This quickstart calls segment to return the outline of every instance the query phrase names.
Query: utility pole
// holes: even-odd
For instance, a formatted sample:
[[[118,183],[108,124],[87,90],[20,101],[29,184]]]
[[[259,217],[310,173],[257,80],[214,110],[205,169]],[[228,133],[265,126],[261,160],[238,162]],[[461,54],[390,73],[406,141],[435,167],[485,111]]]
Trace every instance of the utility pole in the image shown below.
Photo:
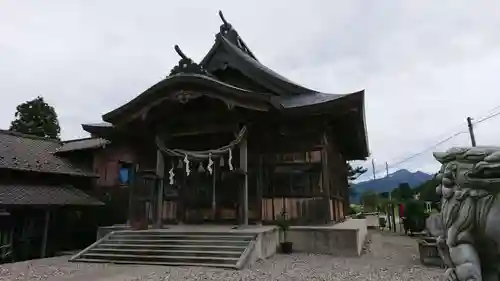
[[[374,181],[376,178],[375,166],[375,162],[373,158],[372,160],[372,165],[373,177]]]
[[[471,117],[467,117],[467,121],[470,137],[472,146],[474,147],[476,146],[476,142],[473,128],[472,119]]]

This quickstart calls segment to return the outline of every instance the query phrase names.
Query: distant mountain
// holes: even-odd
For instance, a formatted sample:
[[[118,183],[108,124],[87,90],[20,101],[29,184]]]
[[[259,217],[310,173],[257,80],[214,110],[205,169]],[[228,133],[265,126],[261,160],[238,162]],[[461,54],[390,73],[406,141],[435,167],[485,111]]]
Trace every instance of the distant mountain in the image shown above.
[[[391,174],[386,177],[381,178],[353,184],[350,188],[354,189],[350,198],[350,203],[359,203],[361,195],[365,192],[371,190],[375,191],[376,193],[389,192],[398,187],[400,183],[408,183],[411,188],[417,187],[423,183],[433,178],[433,176],[429,174],[419,171],[413,173],[405,169],[401,169]]]

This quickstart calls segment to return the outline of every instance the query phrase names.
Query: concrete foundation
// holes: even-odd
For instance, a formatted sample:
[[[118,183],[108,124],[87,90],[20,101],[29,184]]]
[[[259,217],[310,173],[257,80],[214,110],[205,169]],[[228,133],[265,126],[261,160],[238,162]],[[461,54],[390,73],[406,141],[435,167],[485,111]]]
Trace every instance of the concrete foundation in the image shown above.
[[[340,256],[360,256],[367,233],[367,223],[366,219],[349,219],[347,221],[333,225],[309,226],[292,226],[287,235],[287,240],[293,243],[293,250],[297,252],[302,252]],[[279,248],[280,240],[280,234],[278,228],[274,226],[254,226],[240,227],[216,225],[167,225],[160,231],[171,232],[191,232],[243,233],[256,234],[256,239],[248,253],[246,253],[246,264],[250,264],[259,259],[265,259],[275,254]],[[131,229],[125,225],[116,225],[107,227],[100,227],[97,234],[97,239],[101,238],[112,231],[126,230]],[[158,231],[158,229],[142,230],[143,231]]]
[[[337,256],[357,256],[361,255],[362,250],[367,234],[367,224],[365,219],[349,219],[347,221],[333,225],[317,226],[292,226],[287,236],[288,241],[293,243],[294,251],[301,252],[336,255]]]
[[[373,229],[378,228],[380,227],[379,222],[379,217],[378,213],[371,213],[373,214],[368,214],[365,216],[367,223],[367,227]]]

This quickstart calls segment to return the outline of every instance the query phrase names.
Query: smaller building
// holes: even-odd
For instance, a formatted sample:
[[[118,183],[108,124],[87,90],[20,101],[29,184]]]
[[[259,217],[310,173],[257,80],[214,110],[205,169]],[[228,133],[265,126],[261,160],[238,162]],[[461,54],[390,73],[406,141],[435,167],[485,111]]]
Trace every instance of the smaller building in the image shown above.
[[[68,158],[61,154],[76,150],[73,143],[47,139],[8,131],[0,130],[0,261],[17,261],[41,257],[51,256],[61,251],[80,249],[94,242],[97,223],[96,207],[104,204],[100,201],[89,195],[92,191],[96,176],[82,161],[71,161],[71,157],[76,159],[77,153]]]

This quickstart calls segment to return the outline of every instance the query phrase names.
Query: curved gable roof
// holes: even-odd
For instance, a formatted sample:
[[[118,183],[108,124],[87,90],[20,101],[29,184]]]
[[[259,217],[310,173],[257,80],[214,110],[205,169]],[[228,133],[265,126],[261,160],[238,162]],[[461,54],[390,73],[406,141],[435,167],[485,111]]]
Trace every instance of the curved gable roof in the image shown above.
[[[216,35],[216,41],[210,50],[200,63],[203,68],[212,73],[218,70],[225,70],[227,66],[231,67],[238,70],[256,83],[267,89],[275,95],[283,96],[295,95],[318,92],[300,85],[284,77],[258,61],[234,29],[230,26],[231,30],[224,32],[224,25],[221,25],[221,32]]]
[[[198,89],[201,91],[207,91],[207,88],[216,90],[211,94],[217,97],[230,100],[236,100],[241,99],[260,103],[265,107],[271,107],[270,99],[271,95],[264,93],[257,93],[228,84],[211,77],[205,75],[193,73],[178,73],[169,76],[151,87],[141,94],[129,102],[114,110],[103,115],[102,120],[113,124],[119,119],[128,114],[132,113],[138,109],[149,105],[156,102],[160,99],[166,98],[167,93],[166,90],[183,90],[185,85],[191,89]]]

